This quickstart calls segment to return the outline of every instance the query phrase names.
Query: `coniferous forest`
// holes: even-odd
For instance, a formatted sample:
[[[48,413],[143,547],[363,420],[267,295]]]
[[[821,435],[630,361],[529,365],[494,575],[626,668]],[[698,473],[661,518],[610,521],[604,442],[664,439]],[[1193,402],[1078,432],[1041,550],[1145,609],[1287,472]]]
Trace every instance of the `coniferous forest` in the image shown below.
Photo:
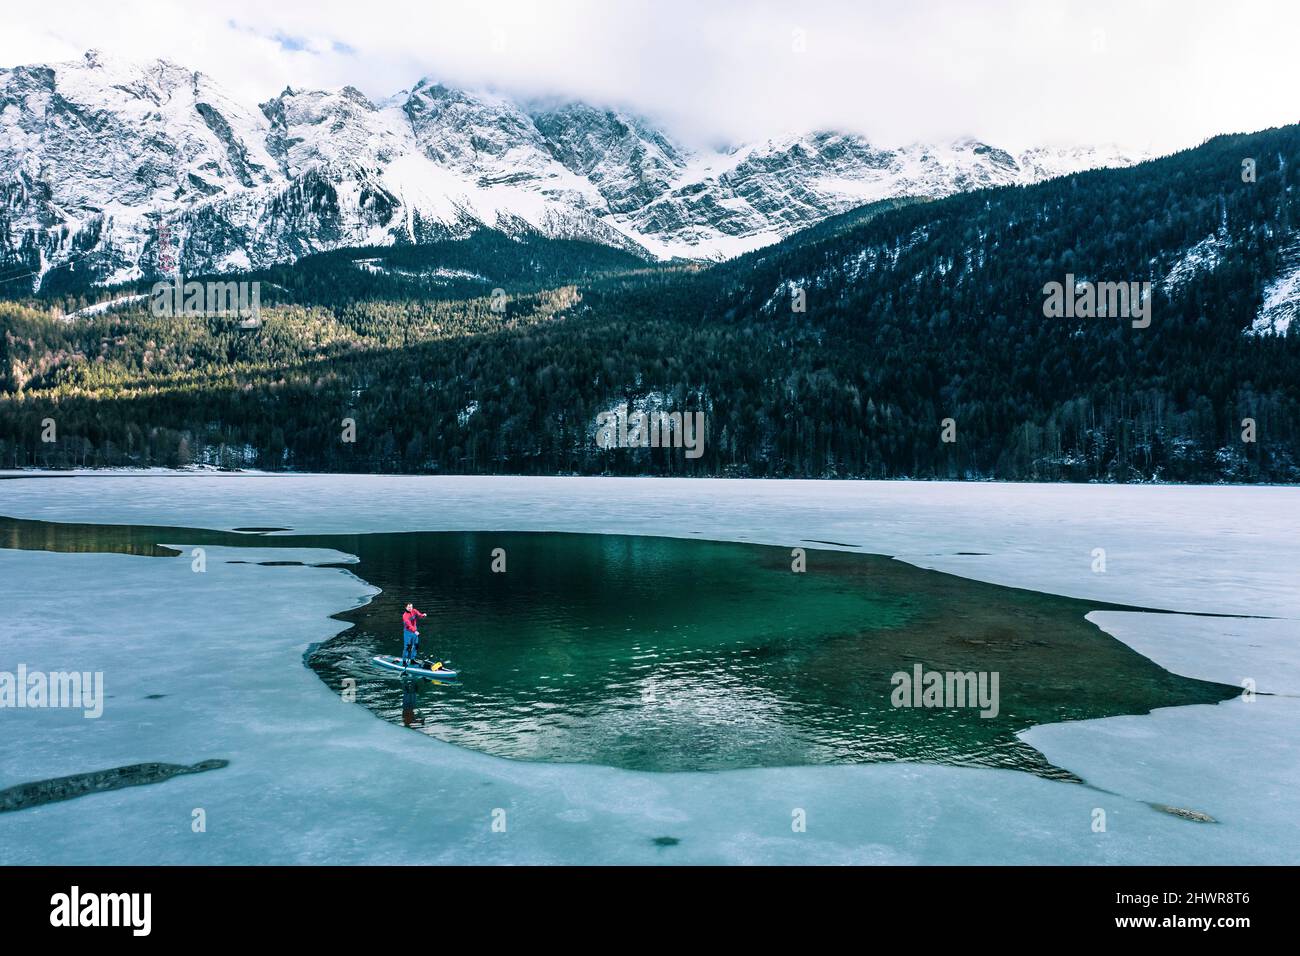
[[[575,240],[515,239],[485,229],[465,239],[324,253],[237,278],[262,283],[262,323],[252,330],[227,317],[156,318],[143,300],[100,312],[78,313],[90,305],[148,291],[153,280],[111,290],[89,286],[70,269],[48,274],[38,295],[0,276],[0,467],[215,466],[274,470],[438,473],[621,474],[1109,481],[1300,481],[1300,336],[1248,333],[1272,282],[1300,265],[1300,127],[1217,138],[1199,147],[1126,169],[1091,171],[1035,185],[966,193],[933,202],[893,202],[860,208],[751,254],[719,264],[647,262],[631,253]],[[625,403],[631,408],[706,412],[704,454],[691,460],[676,448],[600,448],[593,439],[597,414]],[[1127,318],[1045,318],[1043,286],[1070,274],[1089,281],[1150,282],[1150,326],[1136,329]]]

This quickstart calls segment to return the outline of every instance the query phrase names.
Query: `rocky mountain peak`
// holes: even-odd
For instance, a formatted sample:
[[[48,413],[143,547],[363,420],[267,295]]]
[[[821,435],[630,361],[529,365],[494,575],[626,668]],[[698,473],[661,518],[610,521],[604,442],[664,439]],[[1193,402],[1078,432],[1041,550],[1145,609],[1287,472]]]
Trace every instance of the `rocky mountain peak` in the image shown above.
[[[531,231],[616,245],[651,256],[714,259],[739,254],[863,203],[898,196],[936,197],[967,189],[1027,182],[1095,166],[1124,164],[1130,159],[1112,148],[1036,149],[1017,155],[974,139],[885,149],[854,133],[823,129],[740,146],[723,152],[688,150],[653,123],[624,110],[577,101],[523,102],[494,92],[462,90],[430,78],[378,103],[357,89],[309,90],[291,85],[259,106],[245,104],[202,73],[162,59],[137,64],[92,50],[76,61],[0,69],[0,264],[8,275],[26,265],[38,285],[50,271],[74,265],[108,283],[148,276],[157,270],[157,232],[164,221],[183,268],[193,272],[250,268],[337,246],[418,241],[431,230],[442,236],[484,226],[515,234]]]

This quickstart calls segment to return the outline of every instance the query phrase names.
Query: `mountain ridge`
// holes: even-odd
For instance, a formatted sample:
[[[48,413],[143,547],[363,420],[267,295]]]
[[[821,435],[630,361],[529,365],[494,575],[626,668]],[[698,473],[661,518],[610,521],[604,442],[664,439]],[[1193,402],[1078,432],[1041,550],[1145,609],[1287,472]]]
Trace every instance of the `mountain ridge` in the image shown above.
[[[240,271],[343,247],[415,243],[467,234],[478,227],[598,242],[654,259],[720,260],[762,247],[826,218],[873,201],[910,196],[932,198],[986,186],[1027,183],[1086,168],[1129,164],[1136,158],[1111,147],[1024,150],[1019,156],[970,138],[886,149],[855,134],[826,130],[786,135],[720,152],[694,152],[642,117],[577,101],[522,101],[491,92],[459,90],[428,78],[379,102],[348,86],[333,90],[286,89],[256,107],[242,102],[206,75],[162,59],[140,64],[89,51],[81,60],[0,69],[0,277],[29,274],[35,290],[53,270],[80,270],[106,285],[159,275],[166,259],[187,273]]]
[[[1300,336],[1290,334],[1300,298],[1300,125],[1222,137],[1134,168],[1086,172],[1029,186],[964,192],[931,201],[890,200],[852,210],[723,264],[656,264],[609,246],[482,229],[450,241],[325,251],[248,275],[263,284],[261,334],[219,314],[181,323],[148,308],[142,282],[111,307],[71,289],[0,305],[0,460],[13,467],[209,464],[274,470],[442,473],[623,474],[1100,481],[1298,482],[1300,474]],[[704,455],[687,460],[665,448],[604,449],[592,441],[597,415],[622,405],[706,414]],[[1056,314],[1048,308],[1051,284],[1074,281],[1149,286],[1139,323],[1127,309]],[[358,422],[357,443],[338,441],[339,421]],[[58,444],[41,440],[47,418],[58,421]]]

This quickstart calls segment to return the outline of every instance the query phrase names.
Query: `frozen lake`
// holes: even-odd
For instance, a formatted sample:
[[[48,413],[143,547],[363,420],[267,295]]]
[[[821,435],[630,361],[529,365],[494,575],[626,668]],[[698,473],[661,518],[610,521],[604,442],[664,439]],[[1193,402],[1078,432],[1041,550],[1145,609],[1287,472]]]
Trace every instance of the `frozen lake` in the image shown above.
[[[181,558],[0,549],[0,669],[102,671],[107,699],[99,720],[66,710],[0,710],[0,787],[141,763],[229,760],[228,767],[0,815],[0,863],[698,862],[1177,863],[1300,862],[1300,750],[1297,746],[1300,489],[560,478],[556,479],[104,474],[0,481],[0,515],[49,521],[229,529],[284,528],[297,535],[433,531],[565,531],[743,542],[882,554],[977,581],[1093,601],[1186,612],[1172,615],[1109,610],[1088,617],[1139,654],[1181,677],[1256,688],[1255,698],[1031,727],[1019,736],[1085,785],[1015,771],[916,763],[770,767],[712,772],[651,773],[603,766],[521,762],[467,750],[374,718],[303,667],[303,652],[346,626],[329,616],[365,604],[375,590],[345,570],[310,565],[351,563],[351,552],[206,546],[206,572],[193,573],[186,540]],[[1188,809],[1218,822],[1189,821],[1151,805]],[[261,567],[268,558],[302,565]]]

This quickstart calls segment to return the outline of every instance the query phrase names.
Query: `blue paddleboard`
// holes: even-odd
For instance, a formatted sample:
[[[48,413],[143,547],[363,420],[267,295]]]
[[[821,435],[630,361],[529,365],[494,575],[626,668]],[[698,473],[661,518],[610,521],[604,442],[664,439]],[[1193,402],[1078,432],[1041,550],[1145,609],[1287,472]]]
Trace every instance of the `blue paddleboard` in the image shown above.
[[[444,666],[436,670],[432,669],[424,662],[402,665],[401,658],[387,655],[380,655],[372,658],[373,663],[382,668],[396,672],[418,677],[430,679],[455,679],[458,672]]]

